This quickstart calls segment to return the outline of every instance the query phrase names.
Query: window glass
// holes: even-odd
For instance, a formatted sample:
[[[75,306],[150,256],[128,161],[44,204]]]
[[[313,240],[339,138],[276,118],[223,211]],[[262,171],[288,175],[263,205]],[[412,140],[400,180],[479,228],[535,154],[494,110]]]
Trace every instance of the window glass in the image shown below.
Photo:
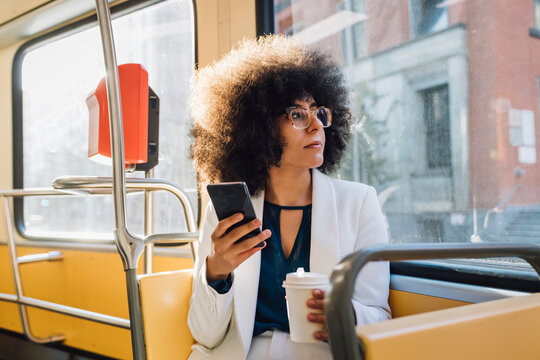
[[[88,111],[85,100],[105,74],[99,30],[93,27],[42,45],[28,52],[23,60],[22,73],[23,107],[23,143],[24,187],[39,187],[50,186],[54,178],[65,175],[98,176],[111,176],[112,170],[110,166],[97,163],[88,159]],[[190,121],[186,105],[189,88],[189,80],[193,72],[191,2],[187,0],[169,0],[133,12],[113,20],[113,26],[118,64],[139,63],[149,72],[149,86],[160,98],[159,151],[159,163],[155,168],[155,177],[178,184],[189,193],[192,205],[196,206],[196,177],[189,156],[189,137]],[[94,196],[79,198],[24,198],[24,218],[27,234],[37,236],[111,238],[114,225],[112,196]],[[155,193],[155,231],[185,231],[182,209],[178,201],[171,194]],[[127,195],[129,227],[136,233],[143,233],[143,195]],[[145,177],[142,172],[127,175],[133,177]]]
[[[487,2],[480,6],[475,0],[371,0],[295,1],[275,0],[276,33],[284,33],[296,23],[302,23],[302,30],[293,34],[311,47],[322,49],[340,63],[351,91],[351,103],[357,122],[345,161],[335,176],[376,186],[389,227],[391,243],[426,242],[540,242],[540,169],[538,165],[539,89],[538,83],[540,47],[538,39],[529,36],[531,2]]]
[[[534,0],[534,9],[535,23],[535,27],[538,29],[540,29],[540,0]]]
[[[448,26],[448,14],[447,9],[450,1],[440,0],[411,0],[411,9],[410,13],[411,17],[411,24],[414,30],[414,34],[417,36],[427,34],[441,30]]]

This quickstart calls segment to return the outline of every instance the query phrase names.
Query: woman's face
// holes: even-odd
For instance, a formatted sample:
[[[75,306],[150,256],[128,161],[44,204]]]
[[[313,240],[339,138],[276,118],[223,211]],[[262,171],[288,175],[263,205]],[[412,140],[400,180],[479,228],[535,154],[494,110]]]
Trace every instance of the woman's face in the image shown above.
[[[281,167],[294,167],[307,169],[319,167],[323,164],[324,159],[323,155],[325,143],[325,133],[321,121],[313,114],[311,114],[311,120],[308,127],[304,129],[297,129],[292,126],[287,115],[283,114],[278,120],[280,131],[285,143],[283,149],[281,159]],[[298,107],[313,110],[319,106],[311,96],[301,100],[297,100],[291,105]]]

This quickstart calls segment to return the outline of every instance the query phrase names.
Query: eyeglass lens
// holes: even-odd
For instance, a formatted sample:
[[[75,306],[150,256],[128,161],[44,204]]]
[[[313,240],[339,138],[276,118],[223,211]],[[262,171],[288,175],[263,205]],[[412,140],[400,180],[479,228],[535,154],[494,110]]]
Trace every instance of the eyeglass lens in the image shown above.
[[[310,115],[311,117],[310,111],[300,108],[295,109],[291,109],[290,116],[293,122],[297,127],[304,128],[308,126],[310,122]],[[327,127],[331,125],[331,114],[329,109],[322,107],[320,107],[315,110],[315,114],[318,120],[320,120],[323,126],[323,127]]]

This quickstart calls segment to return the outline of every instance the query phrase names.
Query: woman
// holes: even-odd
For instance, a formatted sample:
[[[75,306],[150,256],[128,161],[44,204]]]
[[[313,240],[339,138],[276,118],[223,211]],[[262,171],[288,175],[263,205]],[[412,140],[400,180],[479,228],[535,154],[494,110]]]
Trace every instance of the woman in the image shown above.
[[[270,36],[254,41],[247,41],[213,65],[199,71],[194,82],[191,104],[194,119],[192,155],[202,183],[234,181],[247,182],[258,219],[227,232],[230,226],[241,220],[241,213],[218,222],[213,207],[209,204],[201,231],[188,323],[195,341],[190,359],[208,358],[223,359],[320,359],[331,358],[326,330],[317,331],[313,336],[321,342],[310,344],[292,343],[289,339],[284,290],[281,286],[286,274],[301,266],[310,271],[329,275],[341,258],[369,244],[387,243],[386,229],[374,189],[366,185],[333,179],[324,174],[336,170],[350,135],[352,119],[347,102],[347,91],[339,68],[320,52],[308,49],[294,40],[280,36]],[[388,304],[389,269],[387,263],[371,263],[358,276],[352,303],[358,325],[389,319],[390,315]],[[305,306],[315,309],[324,309],[324,291],[317,289]],[[236,240],[262,224],[264,232],[237,244]],[[325,324],[325,316],[315,311],[307,316],[309,321]],[[264,247],[254,247],[264,241]]]

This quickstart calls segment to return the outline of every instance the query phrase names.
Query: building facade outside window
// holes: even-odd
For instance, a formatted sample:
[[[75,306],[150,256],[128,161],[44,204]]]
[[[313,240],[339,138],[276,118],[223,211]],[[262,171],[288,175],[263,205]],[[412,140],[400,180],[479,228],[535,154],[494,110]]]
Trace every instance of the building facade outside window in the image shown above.
[[[352,94],[351,102],[357,121],[351,143],[343,165],[335,175],[344,179],[368,183],[376,187],[389,225],[390,237],[392,243],[495,241],[539,242],[540,228],[530,221],[524,225],[515,219],[540,218],[540,183],[538,122],[540,107],[539,66],[540,42],[527,31],[531,26],[531,2],[487,2],[480,7],[476,0],[365,0],[358,2],[350,0],[316,1],[297,0],[288,7],[276,7],[276,33],[282,33],[287,29],[279,24],[300,22],[304,25],[301,38],[310,46],[325,50],[341,65]],[[540,13],[540,0],[534,0],[536,14]],[[492,211],[503,199],[503,211]],[[362,28],[363,36],[356,36],[353,28]],[[485,226],[488,212],[493,214]],[[318,31],[323,23],[325,32]]]

